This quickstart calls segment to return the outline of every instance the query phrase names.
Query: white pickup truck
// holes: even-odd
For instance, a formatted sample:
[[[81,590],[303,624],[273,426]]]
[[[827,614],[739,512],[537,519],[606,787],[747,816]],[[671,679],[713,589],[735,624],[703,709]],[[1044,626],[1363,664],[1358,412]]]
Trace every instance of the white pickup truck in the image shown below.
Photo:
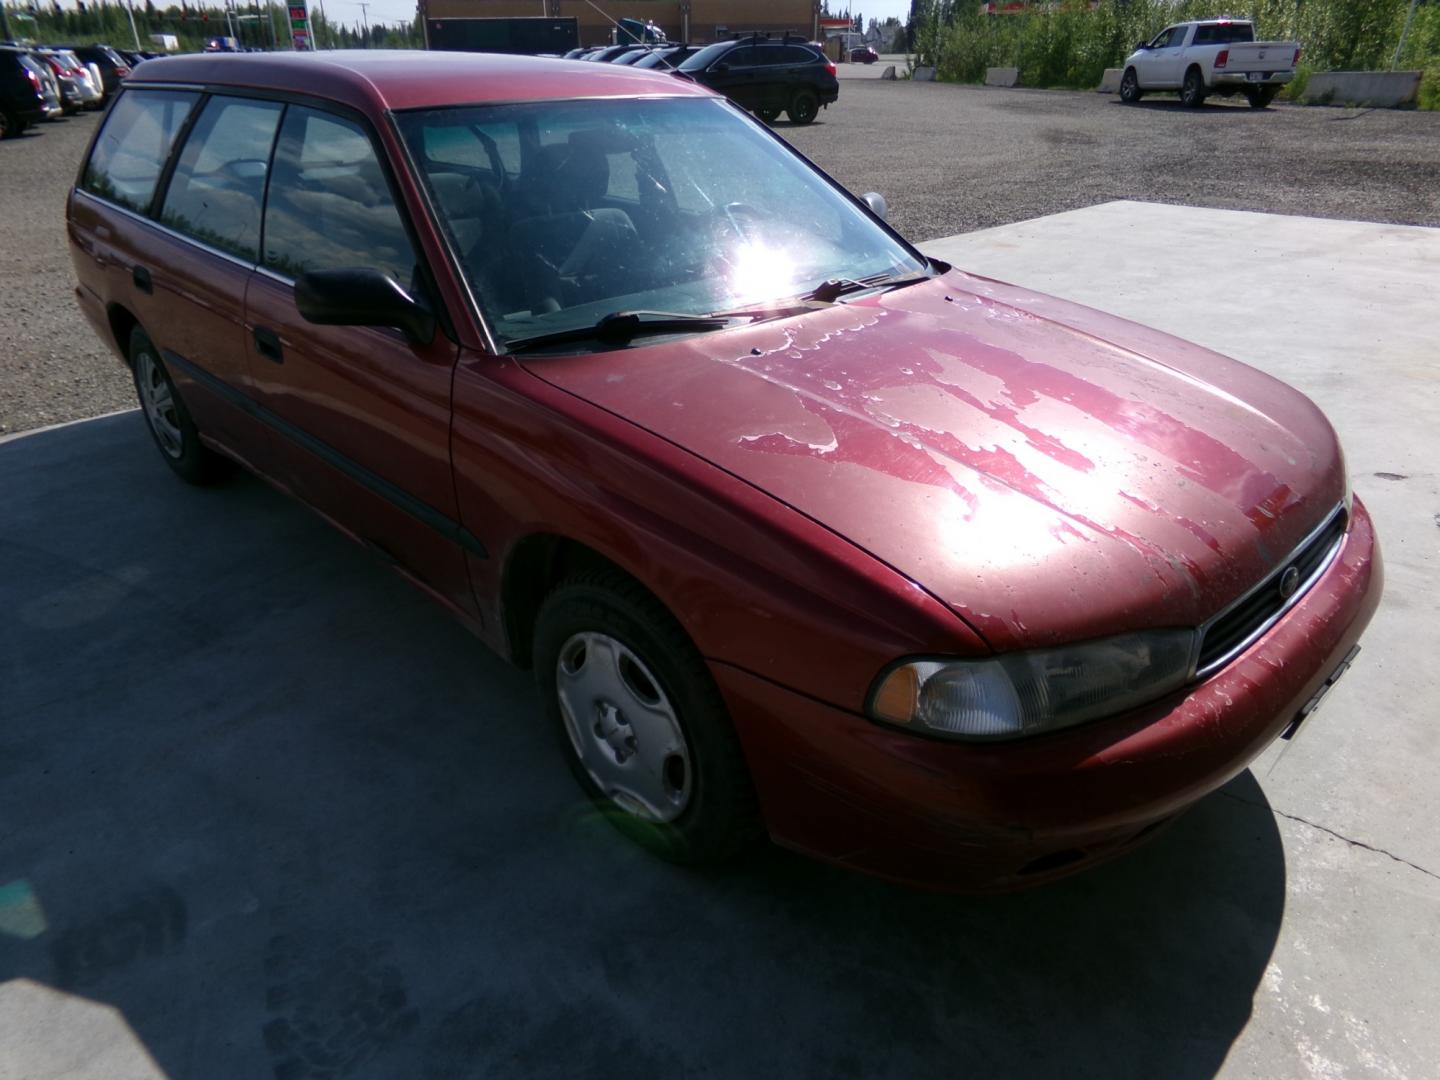
[[[1299,41],[1256,41],[1253,23],[1244,20],[1215,19],[1179,23],[1168,27],[1148,43],[1141,42],[1125,62],[1120,87],[1121,100],[1132,104],[1151,91],[1178,91],[1183,105],[1198,108],[1209,94],[1228,96],[1243,92],[1253,108],[1266,108],[1284,84],[1292,80],[1302,50]]]

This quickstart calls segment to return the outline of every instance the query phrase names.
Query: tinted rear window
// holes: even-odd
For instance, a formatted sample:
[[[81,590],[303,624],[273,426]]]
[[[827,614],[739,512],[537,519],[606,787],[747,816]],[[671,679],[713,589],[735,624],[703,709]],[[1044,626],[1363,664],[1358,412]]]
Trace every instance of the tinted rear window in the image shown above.
[[[1217,44],[1248,43],[1254,40],[1253,28],[1251,24],[1236,23],[1223,25],[1209,25],[1197,27],[1194,44]]]
[[[118,204],[143,213],[149,209],[158,179],[178,133],[198,98],[197,93],[180,91],[136,90],[123,93],[110,109],[85,169],[81,184],[84,189]]]

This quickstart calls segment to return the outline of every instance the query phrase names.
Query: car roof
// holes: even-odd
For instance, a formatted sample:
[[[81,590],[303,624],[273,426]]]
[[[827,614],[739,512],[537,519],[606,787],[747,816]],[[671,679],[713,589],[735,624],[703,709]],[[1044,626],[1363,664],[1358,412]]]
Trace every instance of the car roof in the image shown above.
[[[343,50],[339,51],[214,54],[192,54],[148,60],[125,84],[137,86],[162,82],[298,92],[330,99],[362,109],[402,109],[473,103],[637,96],[711,95],[712,91],[666,73],[581,61],[498,54],[408,50]]]

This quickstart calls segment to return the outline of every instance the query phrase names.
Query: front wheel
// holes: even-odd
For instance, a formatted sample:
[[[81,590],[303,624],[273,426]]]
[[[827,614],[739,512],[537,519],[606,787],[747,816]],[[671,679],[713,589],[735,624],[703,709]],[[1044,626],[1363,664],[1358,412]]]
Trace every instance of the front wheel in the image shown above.
[[[135,385],[146,424],[165,461],[178,476],[192,484],[208,484],[221,477],[225,470],[223,460],[201,443],[198,431],[163,364],[158,351],[143,330],[137,327],[131,332],[129,352]]]
[[[1193,67],[1185,74],[1180,95],[1182,104],[1188,108],[1197,108],[1203,104],[1206,94],[1202,75],[1199,69]]]
[[[767,124],[773,124],[778,118],[782,110],[778,108],[756,108],[755,115]]]
[[[818,97],[810,90],[799,90],[793,97],[789,106],[786,111],[790,121],[800,125],[806,125],[812,123],[818,114],[819,106]]]
[[[1121,81],[1119,93],[1122,102],[1129,104],[1137,103],[1142,98],[1142,92],[1139,86],[1137,74],[1134,69],[1130,68],[1125,71]]]
[[[534,643],[535,673],[544,704],[571,769],[588,795],[619,830],[669,861],[692,865],[715,863],[738,854],[762,835],[757,805],[739,743],[709,669],[672,615],[636,582],[614,571],[582,574],[563,582],[544,600],[537,620]]]

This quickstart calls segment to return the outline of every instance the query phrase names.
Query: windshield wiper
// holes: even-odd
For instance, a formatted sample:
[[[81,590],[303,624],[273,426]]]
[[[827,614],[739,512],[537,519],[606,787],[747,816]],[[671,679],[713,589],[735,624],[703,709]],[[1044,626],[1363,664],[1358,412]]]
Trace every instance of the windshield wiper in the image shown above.
[[[695,315],[673,312],[642,310],[612,312],[592,324],[517,339],[507,343],[507,351],[514,352],[574,341],[597,340],[611,344],[623,344],[638,336],[678,332],[699,332],[722,329],[741,316],[724,314],[714,315]]]
[[[860,291],[883,288],[895,288],[929,279],[929,272],[901,272],[901,273],[873,275],[862,279],[854,279],[839,277],[825,280],[803,295],[802,299],[831,304],[844,295]]]

